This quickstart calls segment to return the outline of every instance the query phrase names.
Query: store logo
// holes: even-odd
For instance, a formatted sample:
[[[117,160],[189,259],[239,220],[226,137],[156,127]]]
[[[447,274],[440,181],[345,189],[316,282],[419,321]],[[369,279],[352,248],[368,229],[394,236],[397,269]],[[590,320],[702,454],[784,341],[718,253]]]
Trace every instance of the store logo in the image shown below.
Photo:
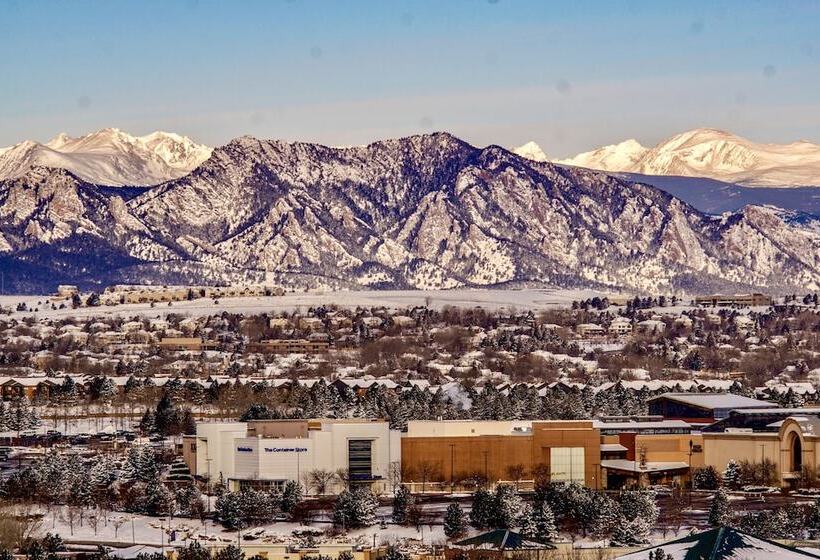
[[[291,453],[293,452],[298,453],[307,452],[309,449],[302,447],[297,447],[281,448],[277,447],[271,448],[267,447],[264,448],[265,452],[272,453]]]
[[[253,452],[254,450],[250,447],[237,447],[237,451],[240,452]]]

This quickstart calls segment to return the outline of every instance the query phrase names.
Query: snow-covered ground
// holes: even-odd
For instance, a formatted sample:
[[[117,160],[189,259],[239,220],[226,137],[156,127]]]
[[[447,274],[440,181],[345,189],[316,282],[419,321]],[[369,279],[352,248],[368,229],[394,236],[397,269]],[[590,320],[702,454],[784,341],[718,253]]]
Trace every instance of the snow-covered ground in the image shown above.
[[[15,309],[18,303],[24,302],[29,309],[39,308],[38,312],[29,311],[12,313],[12,317],[34,316],[55,318],[101,316],[131,316],[135,315],[154,316],[172,313],[200,316],[225,311],[236,313],[259,313],[269,311],[287,311],[314,306],[334,304],[349,307],[382,306],[397,308],[427,304],[434,308],[449,306],[471,307],[476,306],[494,310],[502,309],[537,310],[569,305],[573,301],[609,294],[588,290],[531,289],[509,290],[455,289],[451,290],[411,290],[312,292],[286,294],[282,296],[221,298],[216,305],[209,299],[175,302],[170,306],[158,303],[153,309],[148,303],[73,309],[50,309],[49,296],[0,296],[0,306]]]
[[[218,524],[210,520],[201,521],[187,518],[152,517],[136,514],[113,512],[105,516],[98,513],[99,517],[95,524],[92,510],[87,510],[80,525],[79,513],[75,509],[73,524],[69,520],[69,507],[61,506],[42,511],[44,515],[39,531],[42,535],[47,532],[58,533],[67,541],[94,541],[109,544],[118,543],[124,546],[134,544],[160,545],[169,543],[169,535],[174,530],[177,542],[192,539],[214,544],[238,542],[239,534],[235,531],[227,531]],[[371,544],[375,541],[377,545],[393,543],[401,539],[413,539],[426,544],[440,544],[446,541],[442,525],[424,525],[419,529],[389,524],[384,528],[379,524],[370,527],[352,531],[345,535],[332,537],[318,536],[317,542],[335,542]],[[289,522],[277,522],[242,530],[243,544],[280,543],[296,543],[297,539],[292,536],[293,531],[323,532],[331,527],[330,522],[318,522],[308,526]],[[378,515],[380,519],[390,519],[389,507],[381,507]],[[252,535],[256,538],[250,540],[246,538]]]

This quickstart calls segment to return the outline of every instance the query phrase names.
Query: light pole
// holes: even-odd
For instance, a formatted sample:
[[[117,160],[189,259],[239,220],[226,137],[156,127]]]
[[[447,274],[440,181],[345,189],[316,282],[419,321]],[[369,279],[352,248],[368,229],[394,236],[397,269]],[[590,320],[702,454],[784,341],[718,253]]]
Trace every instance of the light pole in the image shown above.
[[[206,456],[206,462],[208,466],[207,473],[208,478],[207,489],[208,495],[207,499],[208,513],[211,513],[211,493],[212,484],[211,467],[211,463],[212,459]]]
[[[451,472],[450,470],[451,486],[451,495],[454,491],[454,450],[455,444],[450,442],[449,447],[450,445]]]
[[[692,464],[693,445],[693,441],[691,438],[689,441],[689,445],[688,462],[690,478],[689,506],[691,509],[692,501],[692,494],[695,489],[695,479],[693,475],[691,462]]]

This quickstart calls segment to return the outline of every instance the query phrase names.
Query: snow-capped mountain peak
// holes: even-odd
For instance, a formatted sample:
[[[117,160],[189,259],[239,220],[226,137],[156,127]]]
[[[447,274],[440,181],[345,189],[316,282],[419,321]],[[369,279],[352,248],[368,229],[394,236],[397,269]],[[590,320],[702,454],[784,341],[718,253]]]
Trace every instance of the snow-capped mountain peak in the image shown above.
[[[627,167],[632,167],[644,157],[648,150],[635,139],[629,139],[619,143],[605,146],[592,151],[583,153],[571,158],[559,161],[556,163],[609,171],[619,171]]]
[[[649,150],[632,140],[584,153],[557,163],[615,172],[638,173],[648,175],[702,177],[749,186],[789,187],[794,186],[820,186],[820,146],[804,140],[787,144],[757,143],[723,130],[711,128],[698,128],[668,137]]]
[[[73,137],[65,133],[59,134],[44,144],[31,141],[25,141],[8,148],[0,149],[0,179],[20,177],[33,166],[44,166],[69,170],[85,181],[98,184],[119,186],[124,185],[153,185],[184,176],[207,159],[213,149],[196,143],[187,137],[172,133],[156,132],[143,136],[134,136],[116,128],[105,128],[80,137]]]
[[[548,157],[539,145],[535,141],[530,141],[518,147],[517,147],[512,150],[515,154],[537,162],[544,162],[549,161]]]

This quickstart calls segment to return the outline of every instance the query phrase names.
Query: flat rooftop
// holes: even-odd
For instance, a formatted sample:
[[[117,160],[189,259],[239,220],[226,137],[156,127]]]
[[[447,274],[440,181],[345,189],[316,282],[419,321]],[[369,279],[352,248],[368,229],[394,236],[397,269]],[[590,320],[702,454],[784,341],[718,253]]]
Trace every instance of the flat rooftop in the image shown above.
[[[719,409],[747,409],[776,408],[777,404],[730,393],[665,393],[649,399],[648,402],[666,399],[704,409],[712,410]]]

